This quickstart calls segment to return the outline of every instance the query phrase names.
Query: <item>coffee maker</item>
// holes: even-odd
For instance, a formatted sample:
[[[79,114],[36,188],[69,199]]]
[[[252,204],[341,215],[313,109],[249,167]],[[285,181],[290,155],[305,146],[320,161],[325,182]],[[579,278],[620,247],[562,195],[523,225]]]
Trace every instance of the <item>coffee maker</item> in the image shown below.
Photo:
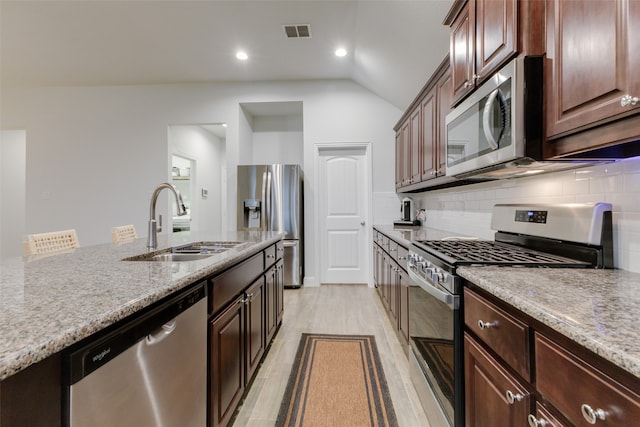
[[[402,198],[400,212],[401,210],[401,219],[394,221],[394,225],[399,226],[411,226],[420,225],[420,221],[416,220],[414,204],[413,200],[408,197]]]

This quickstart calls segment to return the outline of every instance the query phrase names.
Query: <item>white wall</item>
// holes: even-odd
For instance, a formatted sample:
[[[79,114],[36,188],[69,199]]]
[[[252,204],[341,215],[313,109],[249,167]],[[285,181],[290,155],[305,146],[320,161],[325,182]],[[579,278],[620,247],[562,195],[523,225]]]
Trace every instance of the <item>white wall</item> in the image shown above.
[[[313,145],[322,142],[371,142],[374,168],[373,193],[393,193],[394,124],[403,112],[349,80],[308,82],[174,85],[102,87],[2,88],[2,129],[25,129],[27,133],[27,159],[26,228],[29,233],[76,227],[81,245],[109,242],[111,226],[132,223],[140,230],[146,230],[150,196],[156,185],[166,180],[169,149],[167,130],[169,125],[201,123],[227,123],[226,153],[227,157],[227,229],[235,229],[236,164],[257,161],[246,149],[251,147],[245,138],[252,132],[249,121],[241,110],[240,104],[250,102],[303,102],[303,107],[305,194],[306,272],[311,281],[316,276],[314,222]],[[164,191],[159,201],[158,212],[167,216],[167,195]]]
[[[477,184],[446,190],[440,190],[410,195],[419,207],[427,209],[427,221],[425,225],[439,229],[474,236],[493,239],[495,231],[490,229],[491,209],[495,203],[561,203],[584,202],[610,202],[613,208],[614,260],[615,267],[640,273],[640,157],[609,164],[562,172],[558,172],[532,177]]]
[[[25,227],[26,149],[26,131],[0,131],[0,259],[22,255],[22,242],[24,239]]]
[[[253,119],[253,159],[260,159],[260,163],[271,164],[283,163],[284,164],[302,164],[304,156],[304,136],[302,126],[302,117],[290,116],[276,116],[262,117],[258,116]]]

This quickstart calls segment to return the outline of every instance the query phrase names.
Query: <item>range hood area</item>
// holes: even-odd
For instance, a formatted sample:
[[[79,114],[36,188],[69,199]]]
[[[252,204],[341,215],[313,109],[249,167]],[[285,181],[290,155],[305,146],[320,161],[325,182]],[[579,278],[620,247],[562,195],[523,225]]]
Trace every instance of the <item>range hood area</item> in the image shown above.
[[[562,157],[555,159],[539,160],[541,155],[533,157],[525,156],[517,159],[478,169],[464,174],[456,175],[455,178],[474,181],[480,181],[515,178],[535,175],[545,173],[581,168],[600,164],[609,163],[628,158],[640,156],[640,139],[626,143],[618,144]]]

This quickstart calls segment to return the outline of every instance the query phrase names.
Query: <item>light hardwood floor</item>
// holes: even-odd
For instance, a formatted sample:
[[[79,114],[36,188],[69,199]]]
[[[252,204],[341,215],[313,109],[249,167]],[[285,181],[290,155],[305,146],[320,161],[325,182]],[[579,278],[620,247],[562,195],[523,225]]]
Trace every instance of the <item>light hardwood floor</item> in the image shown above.
[[[274,425],[293,363],[301,333],[358,334],[375,336],[394,407],[400,427],[408,427],[429,426],[408,375],[408,362],[375,289],[362,285],[323,285],[319,287],[305,287],[298,289],[285,289],[285,312],[282,325],[270,349],[237,416],[233,426],[265,427]]]

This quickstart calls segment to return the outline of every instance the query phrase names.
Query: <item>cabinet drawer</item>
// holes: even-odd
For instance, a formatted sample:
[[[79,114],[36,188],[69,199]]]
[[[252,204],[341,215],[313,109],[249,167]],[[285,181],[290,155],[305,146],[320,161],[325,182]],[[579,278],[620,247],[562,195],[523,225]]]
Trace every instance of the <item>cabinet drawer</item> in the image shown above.
[[[539,402],[536,402],[536,408],[535,415],[530,414],[528,418],[529,426],[552,427],[570,427],[570,426],[560,421],[554,416]],[[533,420],[537,421],[538,423],[537,425]]]
[[[278,245],[274,244],[264,250],[264,266],[265,270],[269,268],[272,264],[273,265],[278,257],[277,246]]]
[[[640,419],[640,396],[621,385],[605,375],[594,367],[573,355],[559,345],[537,333],[535,333],[535,355],[537,378],[537,387],[540,393],[544,395],[552,405],[565,415],[576,426],[588,426],[594,424],[587,421],[589,407],[593,411],[602,411],[602,416],[606,419],[597,418],[595,424],[601,426],[618,427],[636,425]]]
[[[241,293],[264,271],[263,262],[263,253],[259,252],[247,260],[231,268],[218,276],[214,277],[209,283],[209,314],[215,313],[224,306],[231,302],[235,297]]]
[[[531,381],[530,368],[529,341],[529,326],[505,312],[482,297],[465,288],[464,293],[464,317],[467,328],[473,332],[519,374],[527,381]]]
[[[406,270],[406,262],[408,255],[408,249],[402,246],[398,245],[397,252],[397,261],[400,267]]]

